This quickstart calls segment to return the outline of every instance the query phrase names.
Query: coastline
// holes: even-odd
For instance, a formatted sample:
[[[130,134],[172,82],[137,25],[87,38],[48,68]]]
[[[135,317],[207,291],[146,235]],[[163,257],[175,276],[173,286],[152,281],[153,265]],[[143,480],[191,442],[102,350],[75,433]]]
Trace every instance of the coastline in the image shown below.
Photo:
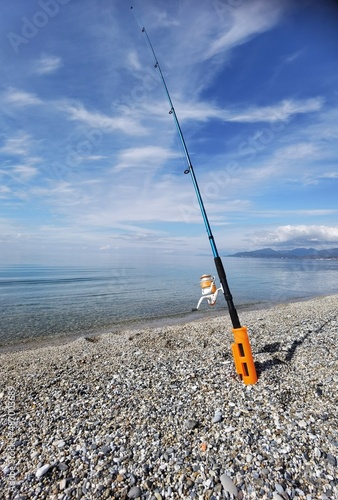
[[[205,308],[200,311],[190,311],[186,313],[175,314],[171,316],[159,317],[144,319],[137,319],[119,323],[105,330],[89,331],[85,331],[73,333],[58,334],[54,336],[39,336],[34,338],[30,337],[5,343],[0,343],[0,355],[6,353],[34,350],[37,349],[68,344],[77,340],[83,337],[94,337],[112,333],[117,334],[129,331],[148,329],[178,325],[188,324],[211,319],[228,317],[228,310],[225,302],[223,312],[219,309],[216,315],[214,310],[210,308]],[[328,297],[333,295],[320,295],[320,296],[297,298],[282,302],[259,302],[236,306],[240,316],[245,311],[270,309],[285,304],[307,301],[323,297]]]
[[[67,344],[0,354],[2,364],[0,397],[4,416],[1,420],[1,465],[0,488],[6,498],[47,498],[53,500],[71,498],[97,499],[112,498],[237,498],[242,499],[337,498],[338,422],[337,412],[338,390],[338,294],[308,300],[281,304],[267,309],[240,310],[241,323],[247,326],[259,379],[254,386],[245,386],[235,374],[230,346],[233,340],[229,318],[224,315],[177,325],[140,329],[80,338]]]

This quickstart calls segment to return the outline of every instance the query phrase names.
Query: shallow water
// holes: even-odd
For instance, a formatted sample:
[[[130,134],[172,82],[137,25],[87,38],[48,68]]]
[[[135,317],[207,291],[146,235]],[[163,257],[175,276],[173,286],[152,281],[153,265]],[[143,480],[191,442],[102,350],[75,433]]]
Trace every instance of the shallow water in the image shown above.
[[[159,320],[165,322],[169,317],[173,321],[178,321],[218,314],[225,308],[224,297],[220,295],[215,307],[210,309],[204,301],[199,312],[191,314],[192,308],[196,307],[200,295],[199,278],[202,273],[215,273],[212,257],[197,257],[190,265],[132,266],[104,267],[31,266],[23,265],[0,267],[0,345],[31,339],[75,335],[121,329],[142,321]],[[267,305],[321,295],[338,294],[338,260],[319,260],[230,258],[224,257],[223,261],[236,307]]]

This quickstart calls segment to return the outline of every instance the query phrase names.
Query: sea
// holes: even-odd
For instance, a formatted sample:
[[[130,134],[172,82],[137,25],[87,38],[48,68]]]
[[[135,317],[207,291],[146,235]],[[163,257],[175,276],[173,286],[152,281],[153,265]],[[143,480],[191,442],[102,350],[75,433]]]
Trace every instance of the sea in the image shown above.
[[[216,274],[212,257],[192,257],[188,263],[142,264],[136,262],[128,265],[80,266],[14,265],[0,266],[0,348],[44,341],[55,342],[74,337],[149,326],[159,326],[186,322],[228,313],[223,294],[219,294],[216,306],[210,307],[205,300],[198,311],[193,311],[201,295],[200,278],[202,274]],[[278,303],[301,300],[317,296],[338,294],[338,260],[286,259],[274,259],[222,257],[223,263],[234,302],[240,315],[242,309],[269,307]]]

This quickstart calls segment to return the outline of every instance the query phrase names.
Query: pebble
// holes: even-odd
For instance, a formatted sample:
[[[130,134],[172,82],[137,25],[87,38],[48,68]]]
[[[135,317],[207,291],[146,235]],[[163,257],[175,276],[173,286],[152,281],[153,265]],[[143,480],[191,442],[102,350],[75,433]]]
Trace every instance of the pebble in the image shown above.
[[[327,460],[331,465],[336,466],[337,462],[336,458],[330,453],[328,453],[326,457]]]
[[[199,423],[198,421],[193,419],[190,419],[185,422],[185,427],[190,430],[194,429],[198,427]]]
[[[50,464],[45,464],[37,469],[36,473],[36,477],[39,479],[40,478],[49,471],[50,467],[51,467]]]
[[[284,489],[280,484],[276,483],[275,486],[276,491],[280,494],[284,494]]]
[[[221,411],[216,411],[214,416],[212,420],[212,423],[216,423],[221,422],[223,418],[222,413]]]
[[[286,500],[278,494],[279,493],[274,492],[273,495],[273,500]]]
[[[142,492],[140,488],[136,486],[134,486],[129,490],[128,494],[128,498],[135,499],[141,496]]]
[[[62,346],[51,346],[33,350],[0,354],[0,388],[15,387],[15,434],[9,432],[7,418],[0,420],[1,443],[0,482],[1,499],[13,500],[10,484],[13,470],[16,475],[15,498],[46,498],[53,500],[92,498],[99,500],[113,498],[182,499],[211,500],[232,499],[293,500],[338,499],[337,470],[338,426],[335,402],[338,397],[336,368],[338,357],[336,331],[329,319],[337,320],[338,296],[331,296],[255,311],[241,310],[241,321],[249,327],[251,345],[259,376],[257,384],[246,387],[236,375],[231,354],[232,337],[230,319],[224,314],[188,324],[98,335],[95,343],[81,338]],[[1,404],[6,408],[7,390],[3,389]],[[318,386],[322,389],[322,396],[318,396]]]
[[[60,491],[64,490],[66,487],[67,481],[66,479],[62,479],[59,483],[59,487]]]
[[[226,492],[232,495],[237,496],[238,492],[237,488],[230,477],[226,474],[225,473],[220,476],[220,480],[223,487],[225,491]]]

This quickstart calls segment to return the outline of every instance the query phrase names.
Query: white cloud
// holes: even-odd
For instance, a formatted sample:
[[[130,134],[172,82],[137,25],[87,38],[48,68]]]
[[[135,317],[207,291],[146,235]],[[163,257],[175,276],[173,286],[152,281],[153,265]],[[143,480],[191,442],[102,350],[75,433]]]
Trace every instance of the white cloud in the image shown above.
[[[34,177],[38,172],[38,169],[30,165],[16,165],[11,169],[12,171],[12,175],[13,177],[18,176],[21,182],[22,181],[27,181]]]
[[[321,173],[321,172],[316,173],[316,172],[305,175],[304,185],[316,185],[323,181],[333,179],[331,180],[338,179],[338,173],[336,172],[330,171],[332,172],[325,172]]]
[[[249,2],[244,2],[235,8],[223,10],[229,19],[225,19],[230,23],[229,29],[225,33],[221,33],[211,44],[204,57],[209,58],[221,53],[228,51],[234,47],[245,43],[254,36],[271,29],[280,19],[283,11],[281,2],[272,1],[266,2],[260,0],[256,1],[253,0]],[[220,13],[222,16],[222,7]]]
[[[134,70],[138,71],[142,69],[142,66],[139,60],[138,55],[134,50],[130,52],[129,52],[127,56],[127,61],[129,64],[131,69]]]
[[[44,75],[53,73],[59,69],[62,65],[62,58],[57,56],[52,56],[44,55],[37,61],[34,72],[40,75]]]
[[[146,135],[146,128],[140,124],[137,120],[127,116],[109,116],[103,113],[96,111],[88,111],[83,104],[79,103],[74,104],[64,103],[59,105],[60,108],[68,114],[70,120],[78,121],[90,126],[103,132],[111,133],[113,132],[120,131],[128,135]]]
[[[305,49],[301,49],[299,50],[294,52],[285,57],[284,60],[286,63],[290,63],[298,59],[305,51]]]
[[[276,153],[276,157],[285,160],[301,159],[308,158],[313,158],[318,151],[318,146],[312,143],[297,143],[292,145],[282,148]]]
[[[24,91],[13,88],[10,88],[4,93],[3,98],[4,102],[8,104],[12,104],[18,107],[22,107],[34,105],[39,105],[43,102],[34,94]]]
[[[318,226],[314,225],[287,225],[277,227],[276,229],[264,231],[258,231],[249,235],[248,238],[251,244],[256,247],[269,246],[287,246],[291,247],[298,246],[315,246],[337,244],[338,242],[338,226],[326,226],[322,225]]]
[[[30,135],[23,132],[22,133],[18,133],[6,139],[4,145],[0,149],[0,153],[13,156],[29,156],[32,144],[32,140]]]
[[[83,156],[82,160],[83,159],[85,161],[97,161],[107,159],[107,156],[99,155],[89,155],[87,156]]]
[[[179,26],[179,24],[180,24],[178,20],[168,15],[168,12],[162,10],[162,11],[157,12],[157,25],[163,27],[168,27]]]
[[[278,103],[267,106],[250,106],[244,109],[226,109],[218,107],[214,103],[201,102],[179,102],[175,107],[180,120],[206,121],[212,119],[218,119],[225,122],[250,123],[263,122],[272,123],[278,121],[286,121],[296,114],[302,114],[320,111],[324,104],[324,99],[320,97],[300,100],[292,99],[286,99]],[[158,105],[151,105],[150,110],[153,114],[158,109]]]
[[[324,106],[324,99],[320,97],[301,100],[289,99],[284,99],[281,103],[274,105],[258,107],[254,106],[242,111],[235,111],[229,114],[225,113],[224,117],[225,121],[240,122],[268,122],[285,121],[296,114],[301,114],[318,111]]]
[[[7,197],[11,192],[11,190],[8,186],[4,185],[0,185],[0,197]],[[1,170],[0,172],[1,174]]]
[[[166,160],[174,158],[181,158],[180,154],[169,149],[158,146],[146,146],[144,147],[130,148],[120,152],[117,164],[113,170],[118,171],[132,167],[142,167],[142,169],[147,169],[161,166]]]

